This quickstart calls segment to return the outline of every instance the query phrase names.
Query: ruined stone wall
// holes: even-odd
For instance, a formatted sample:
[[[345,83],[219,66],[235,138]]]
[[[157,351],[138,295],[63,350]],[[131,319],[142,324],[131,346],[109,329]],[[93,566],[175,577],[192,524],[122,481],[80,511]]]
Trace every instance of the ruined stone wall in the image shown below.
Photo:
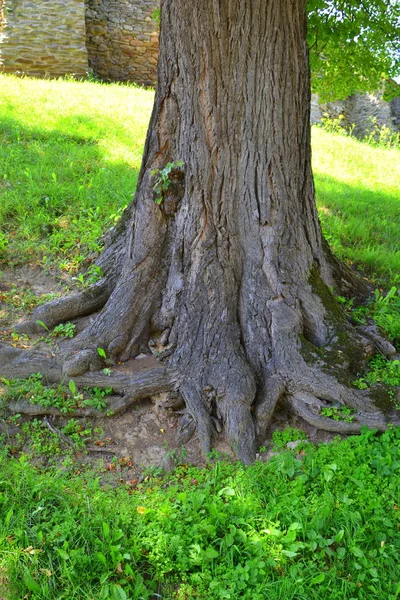
[[[158,26],[151,16],[158,6],[158,0],[86,0],[86,10],[87,46],[89,58],[89,64],[94,74],[105,80],[116,81],[131,81],[148,86],[155,84],[158,53]]]
[[[88,62],[86,44],[85,17],[85,8],[83,0],[2,0],[4,17],[3,26],[0,35],[0,71],[12,73],[19,72],[29,75],[42,77],[47,76],[53,77],[68,74],[83,76],[88,72]]]
[[[394,131],[400,131],[400,98],[395,98],[390,102],[384,101],[381,95],[367,94],[353,95],[343,101],[338,101],[324,104],[320,103],[317,95],[313,93],[311,107],[311,123],[318,123],[326,114],[331,118],[337,118],[341,115],[343,115],[342,123],[343,127],[348,128],[355,124],[353,133],[356,137],[363,138],[373,127],[373,120],[379,128],[385,126]]]

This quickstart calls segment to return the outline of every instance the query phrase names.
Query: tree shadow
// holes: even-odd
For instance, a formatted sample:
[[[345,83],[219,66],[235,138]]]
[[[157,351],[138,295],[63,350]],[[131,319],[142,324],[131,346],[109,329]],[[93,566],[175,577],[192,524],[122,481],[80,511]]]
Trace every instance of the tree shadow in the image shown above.
[[[47,253],[82,256],[98,249],[98,240],[106,228],[114,224],[122,210],[130,201],[136,188],[139,166],[132,166],[132,160],[115,159],[102,143],[99,127],[93,125],[94,119],[88,116],[75,115],[74,119],[81,125],[76,129],[63,130],[67,123],[58,122],[58,128],[28,127],[20,121],[9,117],[0,119],[0,233],[7,238],[2,244],[7,246],[8,258],[23,260],[23,253],[31,252],[36,256],[42,256]],[[124,131],[122,127],[115,125],[116,137]]]
[[[341,258],[345,258],[356,263],[362,263],[362,268],[370,276],[385,280],[389,284],[400,284],[400,194],[394,195],[366,186],[353,186],[328,176],[315,174],[315,184],[319,214],[324,233],[335,253]]]

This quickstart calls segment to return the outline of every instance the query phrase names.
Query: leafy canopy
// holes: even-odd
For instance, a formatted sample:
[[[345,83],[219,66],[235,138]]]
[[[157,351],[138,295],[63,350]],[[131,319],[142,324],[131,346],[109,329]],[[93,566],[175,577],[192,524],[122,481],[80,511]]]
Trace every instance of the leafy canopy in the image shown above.
[[[356,92],[374,91],[382,87],[382,81],[400,75],[400,0],[308,0],[308,34],[307,39],[310,51],[313,90],[319,93],[322,99],[327,100],[342,98]],[[392,84],[391,89],[387,88],[387,93],[391,95],[399,95],[396,84]]]

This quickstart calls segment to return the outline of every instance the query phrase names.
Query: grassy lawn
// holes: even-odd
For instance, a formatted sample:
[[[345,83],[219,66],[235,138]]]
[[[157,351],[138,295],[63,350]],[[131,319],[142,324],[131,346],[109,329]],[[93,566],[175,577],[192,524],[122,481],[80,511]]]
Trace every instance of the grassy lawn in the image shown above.
[[[182,465],[167,475],[150,469],[141,483],[135,479],[111,488],[104,485],[104,469],[78,467],[72,455],[60,450],[58,437],[39,421],[21,424],[21,436],[30,436],[32,453],[47,455],[48,468],[34,467],[29,456],[15,452],[6,438],[0,451],[0,600],[68,600],[192,600],[321,600],[394,600],[400,597],[400,429],[389,428],[383,435],[371,431],[316,448],[305,440],[292,451],[285,444],[305,436],[292,428],[274,434],[271,449],[276,453],[268,463],[261,460],[248,467],[212,455],[206,468]],[[76,274],[84,270],[101,247],[101,234],[114,223],[134,192],[154,94],[134,87],[67,81],[42,81],[0,76],[0,270],[28,263]],[[313,161],[320,217],[327,237],[338,256],[360,267],[378,289],[369,306],[357,308],[352,317],[360,321],[372,313],[395,344],[400,343],[400,299],[395,288],[400,286],[400,149],[375,148],[346,137],[313,128]],[[71,419],[62,432],[82,453],[85,439],[95,432]],[[386,365],[377,364],[358,385],[368,386],[388,375],[396,385],[398,374],[387,374]],[[27,386],[23,394],[47,394],[37,376],[35,382],[13,382],[10,387]],[[349,313],[354,308],[342,298]],[[261,458],[266,457],[266,448],[259,449]],[[110,470],[120,468],[117,458]]]
[[[133,87],[70,81],[42,81],[0,76],[1,91],[0,106],[0,259],[12,265],[30,260],[77,272],[90,254],[98,251],[101,234],[113,223],[130,200],[135,188],[154,93]],[[400,153],[398,149],[374,148],[353,139],[313,128],[313,162],[320,215],[327,238],[338,255],[361,266],[371,279],[384,286],[397,285],[400,279],[400,185]]]
[[[320,128],[313,127],[313,164],[320,217],[326,236],[337,255],[355,263],[365,272],[370,279],[384,285],[400,285],[400,150],[395,148],[389,149],[373,147],[352,138],[326,132]]]
[[[153,92],[126,86],[108,86],[86,82],[62,81],[39,81],[0,76],[1,93],[0,100],[0,257],[14,265],[28,260],[54,265],[76,272],[89,253],[98,251],[100,236],[115,220],[130,200],[135,187],[153,98]]]
[[[75,475],[66,468],[43,471],[33,470],[26,458],[14,459],[0,456],[0,574],[7,599],[19,600],[23,598],[65,600],[113,599],[150,600],[228,599],[259,600],[319,600],[325,597],[335,600],[395,600],[400,594],[400,567],[398,559],[400,548],[400,430],[389,430],[380,437],[369,431],[341,442],[316,447],[305,442],[294,451],[280,449],[285,437],[276,438],[274,448],[278,453],[268,462],[258,461],[251,466],[211,461],[206,468],[183,466],[164,476],[152,471],[142,484],[120,485],[113,489],[101,487],[97,478],[90,472]]]

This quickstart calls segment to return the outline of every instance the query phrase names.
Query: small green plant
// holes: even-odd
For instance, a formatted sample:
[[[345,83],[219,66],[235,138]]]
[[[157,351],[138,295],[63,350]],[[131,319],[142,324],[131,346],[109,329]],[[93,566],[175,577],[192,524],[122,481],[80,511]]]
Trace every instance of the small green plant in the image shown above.
[[[74,337],[76,329],[76,325],[70,322],[66,322],[68,323],[63,323],[56,326],[53,331],[53,335],[56,336],[61,337],[65,337],[70,339]]]
[[[76,395],[77,389],[76,384],[74,380],[70,380],[68,386],[71,393],[74,397]]]
[[[160,24],[160,17],[161,19],[160,9],[158,8],[152,13],[151,18],[158,24]]]
[[[168,162],[163,169],[155,169],[151,171],[151,176],[155,178],[155,183],[153,189],[156,195],[155,200],[154,200],[157,205],[161,204],[163,200],[163,195],[169,188],[172,183],[170,177],[171,173],[176,170],[181,170],[184,164],[181,160],[173,162]]]
[[[88,285],[92,285],[96,283],[102,279],[104,275],[102,270],[102,268],[95,264],[91,264],[93,265],[90,265],[86,273],[86,282]]]
[[[334,407],[325,407],[321,409],[320,414],[325,417],[330,418],[336,421],[352,422],[354,419],[354,415],[355,411],[351,408],[346,406]]]
[[[0,259],[2,259],[6,257],[6,252],[8,244],[8,238],[0,229]]]
[[[346,136],[352,136],[353,131],[355,127],[353,123],[350,127],[346,127],[344,122],[345,118],[343,114],[340,114],[336,117],[331,117],[328,112],[323,114],[325,115],[321,118],[321,122],[323,129],[330,133],[343,135]]]
[[[89,397],[84,400],[83,403],[85,406],[92,407],[98,410],[103,410],[107,407],[108,401],[107,397],[112,393],[112,387],[102,388],[95,387],[93,388],[84,388],[89,395]]]
[[[377,117],[369,117],[370,123],[370,127],[363,139],[363,141],[373,146],[377,147],[388,148],[395,147],[400,148],[400,133],[391,129],[385,125],[379,125],[377,121]]]
[[[288,427],[283,430],[275,430],[272,435],[272,443],[275,448],[284,448],[287,443],[299,440],[306,440],[307,438],[306,434],[301,430],[296,428]]]
[[[80,273],[73,277],[72,278],[73,281],[77,281],[83,287],[88,287],[96,283],[102,279],[103,275],[103,270],[98,266],[92,263],[85,273]]]
[[[380,355],[376,355],[369,363],[369,371],[364,375],[359,377],[353,381],[353,385],[359,389],[366,389],[375,384],[380,383],[391,386],[400,386],[400,360],[389,360]]]
[[[49,332],[50,331],[46,324],[41,320],[36,320],[35,322],[38,326],[42,327],[45,331]]]

